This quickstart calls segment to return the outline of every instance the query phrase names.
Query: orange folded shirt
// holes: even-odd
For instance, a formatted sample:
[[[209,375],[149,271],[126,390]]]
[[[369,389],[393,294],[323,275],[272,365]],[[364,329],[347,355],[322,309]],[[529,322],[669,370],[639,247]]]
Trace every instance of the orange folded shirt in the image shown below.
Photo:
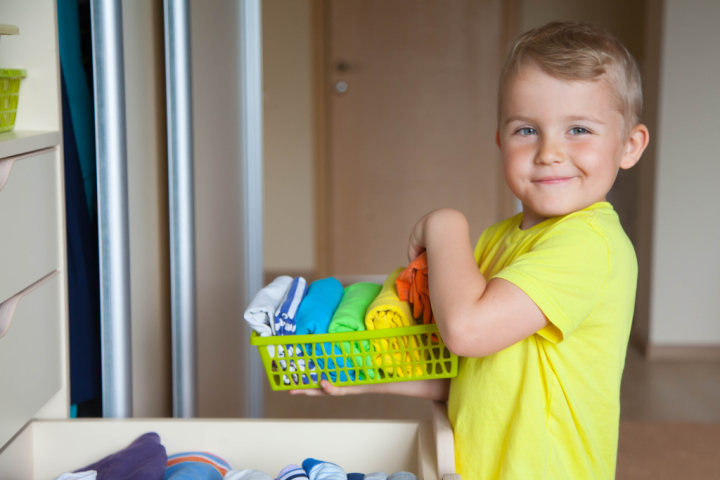
[[[434,323],[429,293],[427,255],[424,251],[410,263],[407,268],[400,273],[395,281],[399,299],[408,302],[412,309],[412,314],[415,319],[421,319],[424,324]]]

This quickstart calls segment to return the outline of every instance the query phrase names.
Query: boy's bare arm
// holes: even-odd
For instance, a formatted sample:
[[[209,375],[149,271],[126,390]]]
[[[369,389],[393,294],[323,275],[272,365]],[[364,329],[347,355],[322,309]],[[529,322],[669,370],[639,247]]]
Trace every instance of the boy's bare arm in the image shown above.
[[[423,249],[427,251],[430,298],[436,323],[444,342],[450,351],[460,356],[478,357],[495,353],[540,330],[548,323],[541,310],[522,290],[511,283],[501,279],[493,279],[488,283],[477,266],[470,241],[468,224],[463,214],[452,209],[442,209],[431,212],[419,221],[412,233],[409,246],[409,255],[411,259],[421,253]]]
[[[449,389],[449,379],[436,379],[432,380],[423,380],[361,385],[338,387],[333,385],[326,380],[321,380],[321,389],[309,389],[293,390],[289,393],[296,395],[301,394],[311,396],[321,396],[326,395],[339,396],[355,394],[390,394],[422,398],[438,401],[447,401]]]

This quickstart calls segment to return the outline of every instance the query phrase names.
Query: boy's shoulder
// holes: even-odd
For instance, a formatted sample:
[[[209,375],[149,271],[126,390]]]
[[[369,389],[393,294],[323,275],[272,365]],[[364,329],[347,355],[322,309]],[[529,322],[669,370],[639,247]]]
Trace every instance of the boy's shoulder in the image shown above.
[[[561,216],[549,218],[528,229],[519,229],[522,221],[522,213],[507,218],[487,228],[478,240],[477,249],[484,249],[502,245],[502,249],[513,248],[520,248],[524,251],[545,246],[562,246],[571,247],[580,245],[590,250],[595,249],[614,250],[618,248],[626,249],[632,245],[623,228],[616,212],[609,202],[603,201],[591,205],[583,209]]]
[[[608,230],[622,229],[618,216],[612,205],[606,201],[593,203],[587,207],[565,215],[549,218],[526,230],[520,230],[523,214],[519,213],[493,224],[484,231],[483,235],[491,237],[510,235],[532,236],[545,234],[551,231],[586,227],[591,229]]]

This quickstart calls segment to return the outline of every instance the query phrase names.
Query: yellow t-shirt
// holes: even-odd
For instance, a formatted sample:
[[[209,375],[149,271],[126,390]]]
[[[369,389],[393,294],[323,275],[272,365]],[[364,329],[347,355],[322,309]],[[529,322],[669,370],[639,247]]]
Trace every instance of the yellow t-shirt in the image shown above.
[[[634,250],[610,203],[600,202],[580,211],[546,220],[526,230],[520,230],[521,214],[496,224],[483,232],[475,250],[475,258],[486,279],[503,278],[521,288],[541,309],[550,323],[539,332],[501,351],[483,358],[460,358],[458,377],[452,379],[449,398],[449,416],[454,429],[457,472],[469,480],[512,479],[613,479],[615,475],[619,418],[619,390],[634,306],[637,275],[637,263]]]

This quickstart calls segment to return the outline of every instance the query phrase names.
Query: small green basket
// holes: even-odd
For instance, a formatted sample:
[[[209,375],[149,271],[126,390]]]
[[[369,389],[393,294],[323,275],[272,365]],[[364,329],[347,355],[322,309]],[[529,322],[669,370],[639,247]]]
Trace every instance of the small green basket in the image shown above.
[[[440,338],[435,324],[397,328],[344,333],[262,337],[253,332],[249,343],[257,347],[271,388],[276,390],[319,388],[320,379],[327,379],[336,386],[357,385],[455,377],[457,373],[458,358],[447,349]]]
[[[26,71],[22,69],[0,69],[0,132],[5,132],[12,131],[14,127],[18,104],[20,84],[21,80],[26,76]]]

